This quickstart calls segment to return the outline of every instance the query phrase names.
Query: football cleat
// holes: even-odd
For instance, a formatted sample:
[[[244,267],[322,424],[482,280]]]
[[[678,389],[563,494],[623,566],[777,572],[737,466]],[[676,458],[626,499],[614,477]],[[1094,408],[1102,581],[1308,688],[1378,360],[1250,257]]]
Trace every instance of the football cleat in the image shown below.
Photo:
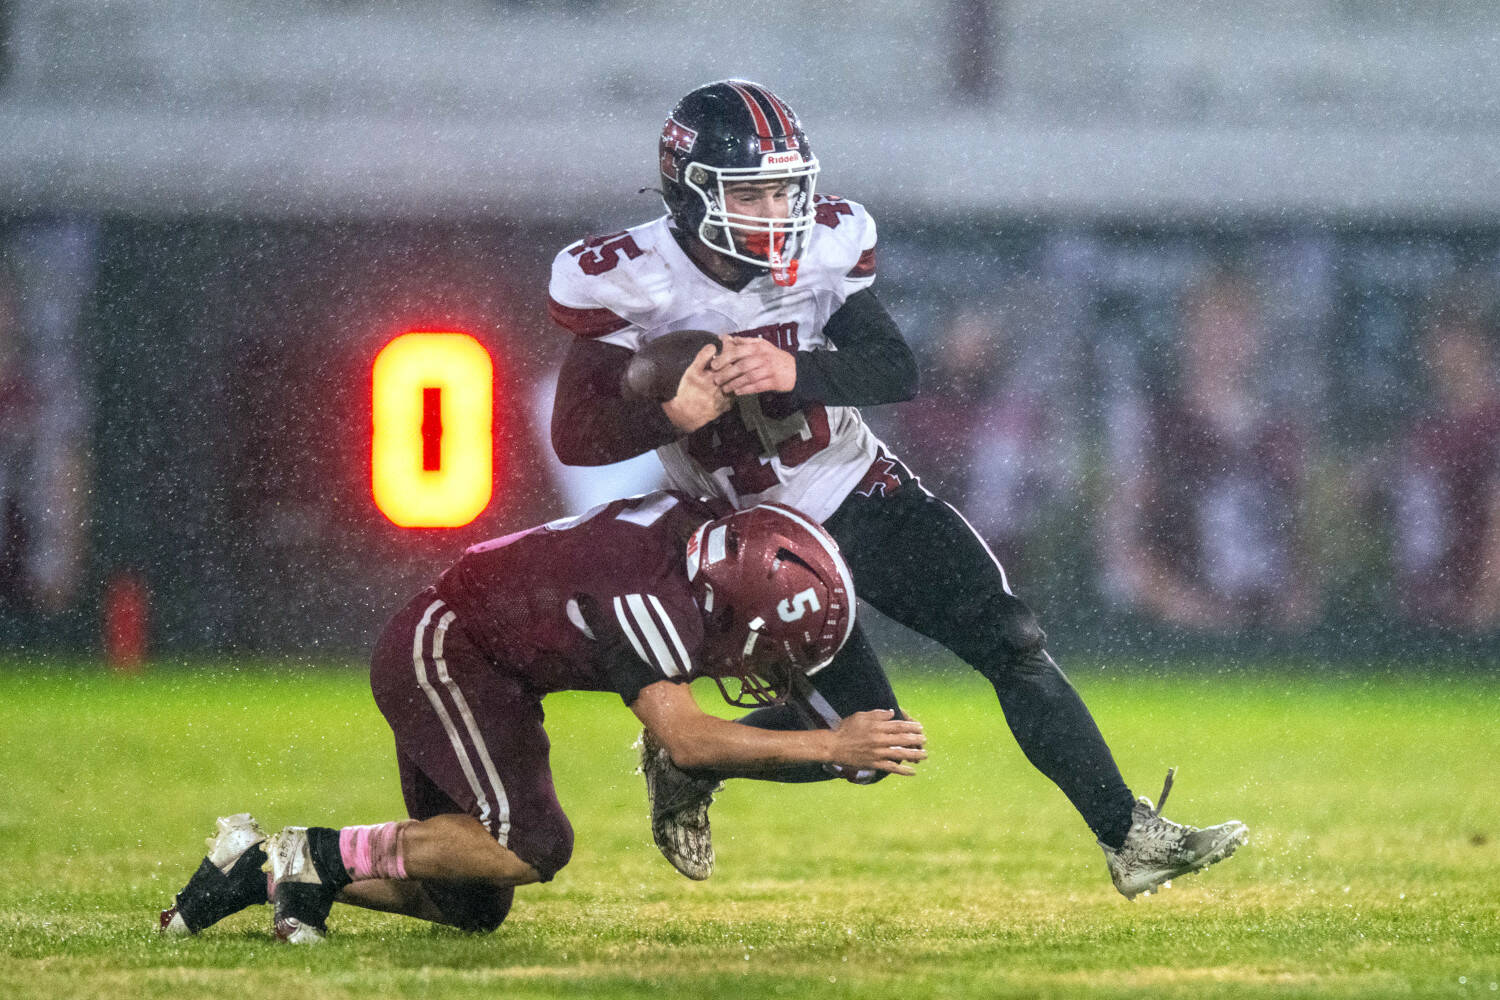
[[[640,769],[645,777],[653,838],[661,854],[684,876],[699,881],[709,878],[713,870],[715,858],[711,837],[708,809],[716,792],[722,788],[722,782],[693,778],[677,767],[666,750],[649,731],[643,729],[637,745],[640,751]]]
[[[1170,821],[1160,815],[1172,785],[1176,767],[1168,771],[1158,804],[1154,808],[1149,799],[1142,797],[1134,804],[1131,827],[1122,846],[1117,851],[1101,843],[1114,886],[1129,900],[1142,893],[1152,894],[1175,877],[1195,872],[1229,857],[1246,841],[1248,830],[1242,822],[1233,820],[1203,829]]]
[[[249,812],[217,818],[215,834],[205,840],[208,853],[186,885],[174,898],[173,905],[159,914],[159,932],[169,936],[185,936],[194,934],[249,906],[267,902],[267,885],[262,869],[267,857],[263,848],[265,835]]]
[[[265,871],[271,874],[271,895],[273,903],[273,929],[277,940],[291,944],[311,944],[323,941],[327,934],[326,921],[338,889],[324,880],[314,862],[306,827],[287,827],[270,838],[266,845]]]

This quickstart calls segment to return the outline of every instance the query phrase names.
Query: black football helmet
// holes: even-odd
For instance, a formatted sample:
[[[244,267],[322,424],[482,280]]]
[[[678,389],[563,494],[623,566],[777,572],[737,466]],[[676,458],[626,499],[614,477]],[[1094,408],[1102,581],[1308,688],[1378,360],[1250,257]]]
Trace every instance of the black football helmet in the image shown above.
[[[726,80],[698,87],[679,101],[664,124],[658,150],[664,202],[676,226],[683,232],[695,236],[711,249],[739,261],[770,270],[777,284],[794,284],[797,265],[806,248],[815,220],[813,201],[816,178],[820,168],[797,116],[785,102],[759,84],[741,80]],[[791,187],[788,219],[732,214],[726,210],[725,184],[783,180]],[[745,236],[743,246],[734,239],[737,232]]]
[[[703,672],[714,678],[727,702],[744,708],[783,703],[795,685],[795,675],[811,676],[828,664],[849,638],[855,620],[855,596],[851,574],[835,542],[824,529],[791,507],[767,502],[706,523],[699,528],[687,545],[687,573],[705,620],[705,640],[700,659]]]

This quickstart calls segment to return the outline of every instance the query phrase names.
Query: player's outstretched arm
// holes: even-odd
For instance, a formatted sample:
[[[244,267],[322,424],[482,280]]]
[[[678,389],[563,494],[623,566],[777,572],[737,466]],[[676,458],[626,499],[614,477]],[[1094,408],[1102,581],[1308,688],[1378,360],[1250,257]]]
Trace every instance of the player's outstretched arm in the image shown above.
[[[871,769],[909,776],[915,773],[913,765],[926,758],[924,731],[918,722],[895,718],[893,712],[884,709],[857,713],[843,720],[836,730],[773,731],[740,725],[705,714],[698,707],[686,685],[663,681],[645,687],[630,707],[667,750],[676,766],[686,769],[708,768],[729,770],[803,763],[833,764],[855,769]]]

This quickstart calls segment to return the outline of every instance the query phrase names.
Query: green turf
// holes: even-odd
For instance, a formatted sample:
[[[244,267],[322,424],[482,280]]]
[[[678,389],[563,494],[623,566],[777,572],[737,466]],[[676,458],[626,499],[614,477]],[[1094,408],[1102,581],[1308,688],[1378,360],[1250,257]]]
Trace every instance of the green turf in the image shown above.
[[[140,678],[115,678],[81,667],[43,671],[0,664],[0,997],[671,997],[1312,996],[1495,996],[1500,982],[1500,678],[1456,671],[1416,679],[1335,675],[1316,664],[1299,673],[1196,670],[1167,675],[1117,667],[1072,672],[1138,793],[1156,796],[1166,764],[1182,765],[1167,814],[1188,822],[1247,821],[1253,840],[1234,858],[1157,896],[1127,903],[1110,888],[1099,851],[1059,793],[1028,766],[1005,731],[989,689],[974,675],[897,672],[904,704],[929,727],[932,756],[917,777],[867,788],[733,783],[713,809],[720,868],[709,883],[687,883],[650,846],[640,779],[632,774],[633,717],[610,695],[554,696],[547,703],[558,788],[578,834],[573,861],[552,884],[521,889],[511,919],[492,937],[471,937],[388,916],[336,907],[325,946],[299,950],[272,944],[263,907],[184,942],[157,938],[154,916],[195,866],[215,816],[249,808],[264,824],[373,822],[401,815],[388,735],[357,670],[157,669]]]

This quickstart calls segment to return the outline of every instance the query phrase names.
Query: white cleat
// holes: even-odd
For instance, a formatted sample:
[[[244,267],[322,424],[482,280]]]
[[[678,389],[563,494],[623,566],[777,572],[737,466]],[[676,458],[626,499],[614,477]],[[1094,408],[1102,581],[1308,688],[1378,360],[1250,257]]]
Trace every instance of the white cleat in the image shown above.
[[[246,812],[216,819],[216,833],[205,839],[208,860],[223,871],[227,873],[233,865],[247,850],[266,841],[266,836],[252,815]]]
[[[1138,799],[1133,809],[1132,823],[1124,843],[1117,851],[1102,844],[1113,883],[1119,892],[1129,900],[1142,893],[1152,894],[1176,877],[1197,871],[1230,857],[1246,840],[1249,831],[1242,822],[1235,820],[1204,828],[1175,823],[1161,816],[1175,773],[1175,767],[1169,770],[1157,807],[1144,797]]]
[[[306,827],[286,827],[270,838],[265,846],[268,858],[264,869],[272,876],[273,930],[278,940],[290,944],[312,944],[322,942],[327,936],[326,917],[336,891],[324,885],[314,865],[308,841]]]
[[[315,944],[325,942],[327,935],[326,925],[321,928],[293,917],[281,917],[274,922],[274,931],[278,940],[284,943],[295,945]]]
[[[317,872],[312,860],[305,827],[285,827],[266,842],[266,851],[268,858],[266,870],[271,874],[273,883],[279,884],[283,882],[318,883],[322,881]]]
[[[260,869],[266,858],[260,846],[267,838],[249,812],[217,818],[215,833],[206,839],[207,856],[188,884],[174,899],[174,904],[159,915],[159,932],[168,936],[189,936],[250,905],[265,902],[264,877]]]
[[[641,772],[645,775],[653,838],[660,852],[684,876],[697,881],[705,880],[711,876],[715,861],[708,812],[715,793],[723,787],[721,782],[693,778],[676,767],[667,751],[648,730],[643,730],[639,742]]]

